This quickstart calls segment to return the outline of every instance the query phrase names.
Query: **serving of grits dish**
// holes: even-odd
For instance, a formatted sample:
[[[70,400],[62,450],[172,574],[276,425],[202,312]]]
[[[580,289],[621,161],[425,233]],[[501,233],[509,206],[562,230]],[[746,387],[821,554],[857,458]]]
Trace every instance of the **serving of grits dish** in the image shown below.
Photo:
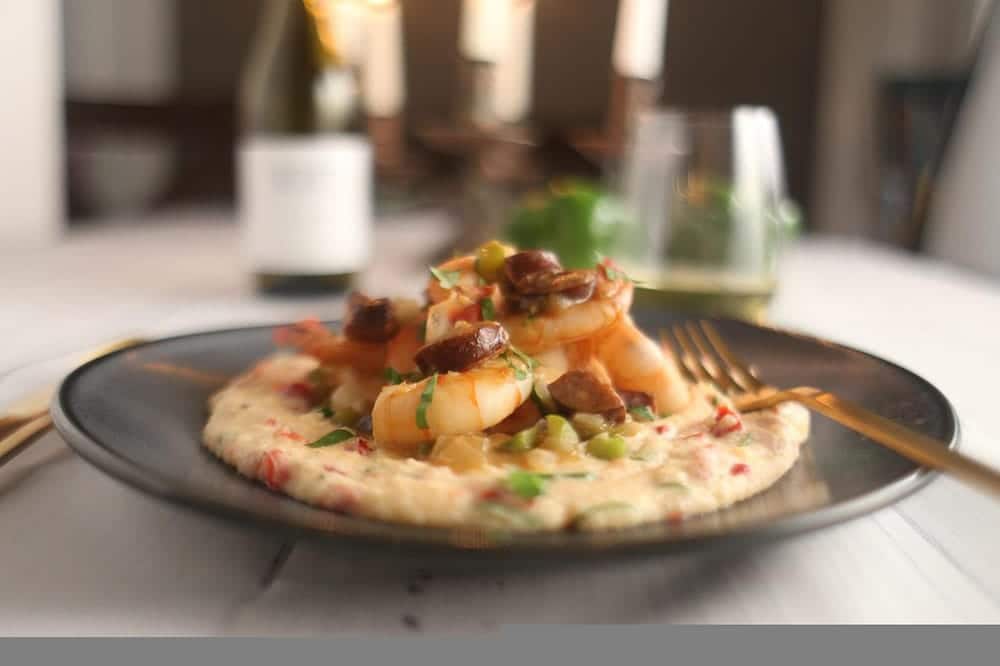
[[[669,350],[647,337],[630,318],[633,282],[608,259],[588,270],[565,270],[550,252],[517,250],[494,241],[431,269],[424,302],[351,295],[344,324],[335,331],[312,319],[275,330],[276,350],[213,395],[202,441],[210,451],[244,475],[303,502],[329,510],[384,521],[434,527],[477,526],[518,530],[601,530],[654,522],[676,522],[728,506],[769,488],[794,465],[810,428],[807,411],[795,403],[743,415],[726,398],[710,386],[688,382]]]

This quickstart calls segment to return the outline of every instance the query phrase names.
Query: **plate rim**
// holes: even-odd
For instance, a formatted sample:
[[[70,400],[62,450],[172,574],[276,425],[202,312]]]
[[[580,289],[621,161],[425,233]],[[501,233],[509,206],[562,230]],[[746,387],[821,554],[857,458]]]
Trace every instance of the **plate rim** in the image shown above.
[[[461,528],[427,528],[357,517],[348,518],[385,529],[413,533],[409,537],[340,532],[283,521],[200,497],[172,479],[168,479],[110,449],[84,428],[73,412],[68,395],[81,376],[117,356],[148,347],[180,342],[194,338],[271,330],[282,323],[268,323],[188,332],[149,340],[93,359],[73,369],[59,384],[49,409],[55,429],[79,456],[106,475],[145,494],[186,510],[278,534],[380,551],[391,548],[474,557],[533,557],[544,559],[572,554],[576,559],[628,555],[663,555],[712,548],[768,542],[829,527],[877,511],[906,498],[923,488],[941,474],[922,466],[887,485],[831,506],[786,516],[770,522],[714,533],[647,539],[626,538],[598,544],[566,539],[567,532],[518,533],[509,543],[501,541],[486,547],[467,547],[453,541],[425,538],[433,533],[441,536],[458,533]],[[930,391],[943,408],[953,427],[948,449],[959,450],[961,441],[961,424],[954,406],[944,393],[923,376],[896,362],[848,345],[795,330],[723,317],[703,317],[715,321],[725,321],[794,337],[862,356],[900,371]],[[553,536],[562,537],[558,543],[543,543]],[[254,481],[240,477],[246,484]]]

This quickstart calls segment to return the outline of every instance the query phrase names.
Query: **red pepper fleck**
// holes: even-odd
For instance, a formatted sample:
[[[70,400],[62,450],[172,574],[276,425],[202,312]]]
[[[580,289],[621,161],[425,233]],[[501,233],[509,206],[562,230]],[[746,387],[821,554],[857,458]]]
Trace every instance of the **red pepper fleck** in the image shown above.
[[[279,429],[276,434],[277,436],[282,437],[289,439],[293,441],[301,441],[305,438],[302,435],[294,431],[285,428]]]
[[[493,488],[483,491],[480,495],[480,499],[487,501],[496,501],[502,499],[506,493],[500,488]]]
[[[681,439],[686,439],[684,440],[698,438],[706,434],[704,431],[699,431],[694,433],[683,436]]]
[[[475,303],[450,314],[450,321],[453,323],[460,321],[474,322],[481,320],[481,306],[479,303]]]
[[[673,511],[668,513],[666,517],[667,522],[672,525],[678,525],[684,522],[684,516],[683,512],[679,511]]]
[[[731,475],[737,476],[738,475],[744,475],[749,474],[750,468],[747,464],[743,463],[736,463],[731,467],[730,471]]]
[[[315,395],[313,386],[306,382],[295,382],[281,387],[279,392],[288,397],[300,399],[309,404],[315,400]]]
[[[264,455],[259,463],[258,475],[265,483],[269,488],[275,490],[279,489],[289,480],[290,474],[287,468],[282,461],[281,456],[281,452],[277,450],[271,450]]]
[[[367,456],[371,455],[374,451],[374,447],[370,444],[368,440],[364,438],[359,438],[357,445],[357,452],[363,456]]]
[[[339,468],[333,465],[329,464],[324,464],[323,469],[327,471],[343,475],[345,475],[345,472]]]
[[[715,421],[715,425],[712,429],[712,435],[719,437],[741,430],[743,426],[740,415],[735,412],[725,405],[720,405],[716,412]]]
[[[268,426],[272,426],[272,427],[277,425],[277,422],[275,418],[271,417],[268,417],[264,422],[264,424]]]
[[[660,424],[655,427],[655,432],[662,435],[669,432],[673,432],[675,428],[673,424]]]

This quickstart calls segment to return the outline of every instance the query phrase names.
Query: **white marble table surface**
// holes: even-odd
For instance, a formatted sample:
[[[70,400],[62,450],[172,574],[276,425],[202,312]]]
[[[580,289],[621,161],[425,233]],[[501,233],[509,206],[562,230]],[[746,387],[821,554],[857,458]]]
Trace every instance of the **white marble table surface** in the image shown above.
[[[456,571],[441,567],[420,573],[403,564],[349,556],[307,543],[284,543],[276,537],[178,509],[131,490],[78,459],[51,433],[0,471],[0,635],[322,634],[337,631],[463,631],[526,623],[714,623],[999,622],[1000,613],[1000,504],[944,478],[892,507],[842,525],[739,554],[697,555],[541,571]],[[236,231],[223,213],[180,214],[151,223],[79,230],[54,249],[0,254],[0,406],[59,373],[65,362],[53,359],[123,335],[158,335],[207,328],[279,321],[310,314],[336,315],[339,304],[326,300],[269,300],[253,296],[239,258]],[[826,239],[802,241],[783,262],[781,288],[772,311],[773,322],[835,339],[884,356],[925,375],[954,401],[963,425],[965,450],[1000,465],[1000,422],[994,390],[1000,367],[1000,285],[949,266],[858,243]],[[385,251],[365,282],[381,291],[416,292],[415,274],[427,260],[414,251],[442,243],[447,234],[433,214],[380,223],[379,244]]]

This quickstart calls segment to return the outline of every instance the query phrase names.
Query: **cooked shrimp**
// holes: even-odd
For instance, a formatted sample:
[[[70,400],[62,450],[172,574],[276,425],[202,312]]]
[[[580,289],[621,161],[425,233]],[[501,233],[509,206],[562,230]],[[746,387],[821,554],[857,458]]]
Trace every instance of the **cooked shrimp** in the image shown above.
[[[454,258],[439,265],[436,270],[443,274],[453,275],[455,279],[452,281],[456,287],[447,288],[441,284],[438,278],[432,275],[427,285],[427,295],[430,303],[435,304],[447,299],[457,289],[467,295],[476,292],[480,284],[480,279],[475,269],[475,255],[467,255]]]
[[[633,289],[631,282],[620,280],[602,289],[598,289],[590,300],[566,308],[534,315],[518,314],[502,317],[501,321],[510,334],[512,344],[529,354],[559,347],[595,336],[612,326],[624,316],[631,304]]]
[[[385,367],[386,353],[386,344],[363,342],[352,340],[341,334],[334,333],[316,319],[307,319],[275,331],[275,342],[280,345],[293,347],[327,365],[342,366],[350,366],[366,372],[380,372]]]
[[[424,345],[421,332],[424,326],[424,321],[419,321],[402,326],[397,334],[387,344],[385,366],[393,369],[402,374],[410,373],[417,369],[414,359],[416,352]]]
[[[634,323],[630,316],[626,315],[615,325],[594,339],[596,356],[607,370],[615,387],[624,390],[644,392],[653,397],[656,412],[679,412],[688,405],[690,398],[690,387],[680,373],[674,359],[666,354],[663,349],[641,331]]]
[[[481,432],[506,418],[529,397],[533,381],[530,369],[524,367],[516,360],[501,359],[491,360],[464,372],[449,372],[438,375],[432,394],[423,411],[427,427],[420,427],[417,422],[422,397],[433,378],[428,378],[418,382],[387,386],[383,388],[376,401],[372,413],[373,434],[378,442],[403,453],[412,453],[417,445],[434,440],[438,436]]]

